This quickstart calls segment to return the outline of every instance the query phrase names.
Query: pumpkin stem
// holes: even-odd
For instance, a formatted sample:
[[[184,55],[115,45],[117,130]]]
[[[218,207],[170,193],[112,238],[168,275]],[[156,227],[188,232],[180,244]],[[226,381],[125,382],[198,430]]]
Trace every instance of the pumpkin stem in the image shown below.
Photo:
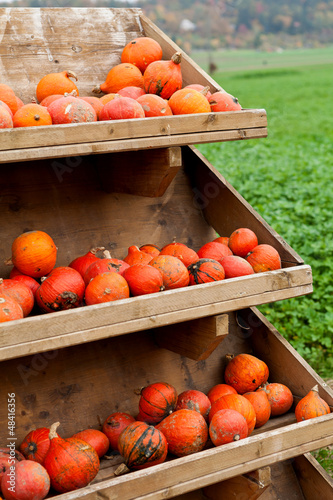
[[[64,93],[64,97],[73,96],[73,97],[77,97],[77,92],[75,89],[70,92],[69,93],[67,92]]]
[[[181,62],[182,57],[182,53],[180,52],[176,52],[171,58],[172,62],[175,64],[180,64]]]
[[[4,263],[6,266],[13,266],[13,263],[11,258],[9,258],[5,260]]]
[[[98,85],[92,89],[92,92],[98,94],[102,93],[102,91],[100,85]]]
[[[207,86],[203,88],[200,92],[202,95],[206,96],[209,90],[210,90],[209,86]]]
[[[130,472],[130,469],[123,463],[115,470],[114,474],[115,476],[119,476],[124,474]]]
[[[94,256],[97,252],[101,251],[104,251],[105,249],[105,247],[94,247],[96,248],[92,248],[90,251],[90,253],[94,254]]]
[[[32,104],[36,104],[37,102],[36,98],[34,97],[32,97],[31,102]]]
[[[57,435],[56,430],[60,425],[60,422],[55,422],[57,423],[53,423],[50,428],[49,437],[50,440],[54,438],[58,437],[58,433]]]
[[[318,393],[319,393],[319,387],[317,383],[311,390],[312,391]]]
[[[35,121],[39,121],[40,120],[40,116],[38,115],[34,115],[34,119]]]
[[[111,255],[110,251],[108,250],[104,250],[103,253],[103,258],[112,258]]]
[[[67,70],[66,72],[68,77],[74,78],[77,82],[78,78],[77,75],[72,71],[71,70]]]
[[[234,355],[229,353],[230,354],[226,354],[225,357],[227,363],[229,363],[234,357]]]

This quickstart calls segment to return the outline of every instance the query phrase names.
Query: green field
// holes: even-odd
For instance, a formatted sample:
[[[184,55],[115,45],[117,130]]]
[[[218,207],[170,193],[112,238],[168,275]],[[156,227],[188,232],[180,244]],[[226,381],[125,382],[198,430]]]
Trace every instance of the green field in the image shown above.
[[[268,124],[268,138],[262,139],[199,145],[199,149],[257,211],[291,246],[312,268],[314,290],[312,294],[267,305],[263,305],[259,308],[323,379],[333,382],[333,232],[333,188],[333,101],[332,96],[333,66],[328,64],[314,64],[310,53],[309,65],[268,69],[253,70],[218,72],[213,77],[225,90],[238,97],[243,108],[263,108],[267,110]],[[333,476],[332,450],[322,450],[319,458]],[[244,55],[240,54],[239,65]],[[234,53],[234,64],[238,66]]]

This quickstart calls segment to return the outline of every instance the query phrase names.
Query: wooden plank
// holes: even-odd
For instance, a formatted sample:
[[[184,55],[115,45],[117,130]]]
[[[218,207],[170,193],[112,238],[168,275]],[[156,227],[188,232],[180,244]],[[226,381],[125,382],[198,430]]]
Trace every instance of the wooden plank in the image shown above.
[[[260,500],[282,500],[286,499],[291,500],[305,500],[302,493],[298,480],[292,465],[293,459],[274,464],[271,467],[271,475],[272,481],[270,485],[263,494]]]
[[[207,221],[216,231],[221,236],[229,236],[234,229],[246,226],[254,231],[258,237],[259,243],[265,243],[270,244],[278,250],[284,265],[299,263],[303,262],[302,258],[292,249],[274,229],[269,226],[266,222],[251,206],[208,161],[202,154],[193,148],[190,147],[183,150],[184,162],[191,167],[186,170],[195,187],[196,203],[202,210]]]
[[[292,464],[297,475],[305,500],[312,500],[316,498],[329,499],[333,498],[333,479],[309,452],[305,454],[297,457],[293,460]]]
[[[317,418],[315,422],[307,421],[269,432],[265,435],[249,437],[236,443],[229,444],[185,457],[141,471],[137,471],[115,479],[111,479],[76,492],[67,493],[62,496],[62,500],[73,500],[79,498],[87,500],[95,500],[101,495],[113,495],[124,500],[161,500],[204,487],[215,482],[227,479],[252,470],[290,458],[301,451],[303,453],[332,441],[331,429],[332,415]],[[304,442],[305,435],[312,440]],[[228,464],[221,470],[221,463]]]
[[[312,292],[312,285],[295,287],[291,285],[293,278],[304,280],[304,274],[300,268],[291,268],[291,272],[282,276],[271,274],[278,271],[267,272],[267,279],[262,280],[263,276],[252,275],[245,278],[253,279],[252,283],[242,282],[242,288],[241,297],[236,297],[240,290],[236,282],[237,278],[220,283],[214,283],[170,291],[159,294],[121,300],[108,304],[101,304],[94,306],[88,306],[58,313],[25,318],[0,325],[0,359],[5,359],[9,356],[23,356],[41,350],[43,351],[103,338],[119,335],[211,315],[223,313],[241,308],[305,294]],[[281,277],[279,290],[275,290],[275,285]],[[288,284],[285,289],[282,283],[287,277]],[[251,291],[247,296],[246,285],[250,286]],[[253,293],[257,286],[258,294]],[[228,301],[227,294],[231,294]],[[20,339],[15,341],[13,346],[13,339]]]
[[[155,331],[155,340],[158,346],[168,349],[194,360],[202,360],[207,359],[229,332],[229,327],[228,314],[223,315],[207,317],[196,320],[165,326],[160,328]]]
[[[93,163],[97,168],[98,174],[103,180],[103,187],[106,192],[126,193],[133,195],[151,197],[161,197],[172,182],[178,171],[182,165],[181,148],[177,147],[149,150],[144,150],[132,152],[116,153],[112,155],[98,155],[94,158]]]
[[[200,133],[205,134],[216,132],[225,132],[226,137],[233,131],[235,139],[245,139],[253,137],[252,130],[263,129],[262,136],[267,135],[267,119],[265,110],[253,110],[213,113],[205,113],[179,116],[155,117],[141,119],[104,121],[99,122],[68,124],[26,128],[5,129],[0,132],[0,151],[7,151],[52,146],[94,143],[106,143],[124,140],[130,140],[135,145],[135,139],[146,138],[162,141],[173,136],[188,135]]]
[[[204,495],[210,500],[232,500],[236,498],[243,498],[249,500],[254,500],[261,499],[263,494],[271,484],[271,470],[269,466],[267,466],[240,476],[237,476],[209,486],[203,489]]]

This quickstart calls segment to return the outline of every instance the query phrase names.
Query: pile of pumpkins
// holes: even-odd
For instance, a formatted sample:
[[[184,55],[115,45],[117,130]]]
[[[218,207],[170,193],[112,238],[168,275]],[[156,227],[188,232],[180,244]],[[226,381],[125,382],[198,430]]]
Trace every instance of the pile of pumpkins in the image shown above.
[[[105,455],[120,454],[124,462],[114,471],[116,476],[134,470],[138,470],[162,463],[169,457],[182,457],[199,452],[209,447],[225,445],[249,437],[254,429],[262,427],[270,418],[285,414],[292,408],[294,400],[291,390],[282,383],[268,382],[269,370],[265,362],[251,354],[243,353],[234,356],[228,355],[223,382],[213,386],[207,393],[194,389],[189,389],[178,394],[174,386],[166,382],[155,382],[140,390],[136,417],[121,411],[112,412],[105,420],[101,430],[85,429],[67,438],[60,437],[57,433],[60,422],[54,423],[50,428],[44,427],[31,430],[25,437],[17,450],[10,448],[0,448],[0,482],[3,497],[7,500],[43,500],[52,488],[57,492],[64,493],[87,486],[96,476],[100,468],[100,461]],[[330,413],[330,408],[320,396],[316,385],[295,407],[295,417],[298,422]]]
[[[103,247],[95,248],[76,258],[66,266],[56,266],[57,248],[51,236],[45,232],[39,230],[24,232],[13,241],[11,258],[6,263],[13,266],[8,279],[0,278],[0,323],[26,317],[37,312],[47,313],[70,309],[86,305],[91,305],[195,285],[254,274],[282,268],[279,252],[269,244],[259,244],[256,234],[249,228],[238,228],[228,237],[218,237],[213,241],[205,243],[197,252],[183,243],[173,242],[165,245],[162,249],[153,244],[145,244],[140,247],[133,245],[129,247],[127,255],[122,259],[113,258]],[[97,256],[98,252],[103,252],[102,257]]]
[[[45,126],[57,124],[101,121],[199,113],[234,111],[241,110],[241,106],[236,98],[223,90],[211,93],[208,87],[195,83],[182,88],[183,82],[181,66],[182,53],[177,52],[168,60],[162,60],[162,49],[159,43],[150,37],[139,37],[128,43],[122,50],[120,63],[110,69],[104,82],[92,89],[92,94],[104,93],[103,97],[91,96],[80,96],[79,89],[74,81],[79,79],[73,71],[65,71],[44,75],[36,86],[36,97],[29,103],[23,103],[12,88],[5,84],[0,84],[0,129],[16,127]]]

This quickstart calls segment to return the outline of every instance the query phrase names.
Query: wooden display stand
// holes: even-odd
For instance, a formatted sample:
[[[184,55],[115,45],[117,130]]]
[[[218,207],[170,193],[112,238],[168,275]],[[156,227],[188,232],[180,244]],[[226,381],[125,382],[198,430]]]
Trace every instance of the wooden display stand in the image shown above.
[[[66,125],[0,131],[0,162],[5,173],[0,179],[0,190],[3,206],[1,224],[0,275],[7,278],[10,270],[2,263],[10,256],[12,239],[24,231],[40,229],[50,234],[58,247],[57,266],[65,265],[94,246],[105,246],[115,258],[124,258],[130,245],[153,243],[161,247],[175,239],[196,250],[219,234],[225,236],[239,227],[249,227],[258,234],[259,243],[271,243],[281,254],[282,268],[276,271],[231,279],[55,313],[34,316],[0,325],[0,365],[3,378],[0,390],[0,445],[7,440],[7,394],[14,392],[16,399],[16,436],[18,445],[28,431],[60,421],[59,435],[66,437],[87,427],[99,428],[108,415],[117,410],[137,415],[138,407],[138,389],[150,383],[163,380],[168,381],[180,392],[192,388],[206,392],[214,385],[222,382],[226,355],[249,352],[264,360],[270,368],[270,381],[284,383],[292,390],[295,402],[318,383],[320,395],[333,407],[333,393],[263,316],[255,309],[256,305],[312,293],[311,269],[191,144],[265,137],[267,121],[265,110],[242,110],[236,112]],[[230,498],[236,493],[248,499],[275,500],[294,490],[296,498],[313,499],[315,487],[325,499],[333,495],[332,482],[307,452],[333,444],[333,414],[296,424],[293,409],[286,415],[272,419],[246,439],[219,447],[208,445],[202,452],[181,458],[170,458],[163,464],[117,477],[113,473],[122,460],[120,456],[102,460],[100,472],[87,488],[57,496],[63,500],[111,498],[125,500],[177,498],[187,500]],[[127,42],[138,36],[151,36],[160,42],[165,60],[179,48],[143,15],[140,9],[9,9],[0,9],[2,42],[0,54],[5,80],[26,103],[33,97],[41,74],[71,69],[78,74],[81,95],[90,95],[93,87],[103,81],[109,68],[119,63],[121,50]],[[216,91],[220,87],[184,53],[182,67],[184,84],[201,83]]]

